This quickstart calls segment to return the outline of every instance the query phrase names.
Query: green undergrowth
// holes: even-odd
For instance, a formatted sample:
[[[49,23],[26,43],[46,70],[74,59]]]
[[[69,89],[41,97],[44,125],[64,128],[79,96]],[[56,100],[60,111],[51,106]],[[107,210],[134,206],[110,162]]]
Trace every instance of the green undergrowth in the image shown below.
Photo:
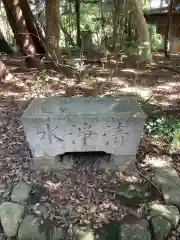
[[[159,138],[164,141],[170,144],[175,140],[178,145],[180,142],[180,121],[172,116],[167,114],[162,111],[161,107],[157,105],[152,102],[152,97],[145,99],[138,95],[137,94],[137,99],[143,110],[146,114],[147,115],[147,119],[145,125],[145,132],[150,135],[154,137]]]

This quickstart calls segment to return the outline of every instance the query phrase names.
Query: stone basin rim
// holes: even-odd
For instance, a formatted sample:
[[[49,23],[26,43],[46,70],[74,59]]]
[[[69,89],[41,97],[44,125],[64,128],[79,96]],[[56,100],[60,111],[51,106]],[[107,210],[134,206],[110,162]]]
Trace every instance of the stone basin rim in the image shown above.
[[[107,115],[99,115],[95,113],[91,113],[91,116],[90,114],[86,115],[66,115],[68,116],[54,115],[53,117],[49,117],[49,114],[45,115],[45,114],[40,115],[42,114],[32,116],[28,116],[24,115],[20,118],[23,120],[32,119],[46,120],[57,119],[95,119],[99,120],[104,119],[117,119],[121,120],[136,119],[138,117],[137,121],[138,120],[142,119],[143,120],[147,118],[145,114],[142,115],[142,113],[138,114],[137,113],[135,114],[121,113],[115,114],[111,114],[111,116]]]
[[[84,119],[95,119],[93,118],[100,119],[104,118],[115,119],[125,119],[131,118],[146,119],[147,115],[143,112],[136,99],[132,95],[130,99],[128,94],[127,96],[122,95],[122,97],[106,98],[78,97],[59,97],[55,96],[49,97],[43,99],[39,98],[33,99],[26,109],[21,117],[22,120],[31,119],[58,119],[56,118],[63,119],[79,118]],[[88,103],[86,102],[104,102],[106,103],[110,101],[112,102],[112,106],[104,106],[104,111],[98,111],[98,109],[91,109],[91,107],[89,111],[83,111],[81,108],[76,111],[66,111],[68,108],[69,101],[75,101],[77,105],[77,101],[82,102]],[[135,106],[127,108],[127,110],[121,109],[121,104],[125,105],[120,101],[127,99],[127,105],[129,102],[129,100],[135,102]],[[46,111],[44,109],[43,102],[53,101],[51,100],[55,100],[54,107],[55,105],[55,110],[48,106]],[[119,107],[118,111],[113,108]],[[37,103],[38,108],[34,108]],[[57,111],[58,108],[61,111]],[[62,105],[60,104],[62,100]],[[73,107],[71,105],[70,109]],[[107,111],[108,109],[109,107],[109,111]]]

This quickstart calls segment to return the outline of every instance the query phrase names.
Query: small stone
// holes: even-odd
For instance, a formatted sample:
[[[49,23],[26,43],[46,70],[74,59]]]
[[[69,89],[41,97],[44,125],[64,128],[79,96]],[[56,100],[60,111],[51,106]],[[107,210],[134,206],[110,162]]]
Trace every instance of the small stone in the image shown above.
[[[150,208],[150,213],[151,221],[153,229],[154,234],[156,239],[159,240],[163,240],[168,236],[172,229],[177,227],[180,217],[179,211],[177,207],[173,206],[169,206],[157,204],[153,204]]]
[[[180,207],[180,190],[179,192],[180,186],[180,179],[177,173],[174,169],[169,166],[167,167],[165,167],[156,169],[155,173],[155,177],[161,188],[161,190],[165,203],[169,205],[175,205],[179,207]]]
[[[166,220],[170,221],[174,229],[175,228],[176,228],[178,224],[180,218],[180,214],[178,208],[174,206],[164,205],[158,204],[154,204],[150,206],[150,209],[151,217],[156,217],[161,216],[165,218]]]
[[[130,224],[131,223],[123,224],[120,228],[120,240],[140,240],[138,239],[145,240],[151,240],[151,236],[149,228],[148,223],[145,219],[142,219]]]
[[[22,217],[24,213],[24,208],[22,205],[14,203],[9,202],[5,202],[0,205],[0,217],[3,229],[5,233],[8,237],[11,237],[16,236],[19,226],[20,223],[22,219]]]
[[[170,189],[166,187],[168,186],[163,185],[161,189],[162,193],[165,203],[170,205],[174,205],[180,208],[180,188],[174,188]]]
[[[45,240],[46,238],[45,234],[44,232],[40,232],[39,226],[38,219],[32,215],[27,215],[29,216],[25,217],[19,229],[18,235],[18,239],[21,240]]]
[[[50,239],[55,240],[63,240],[64,238],[64,232],[62,228],[54,228],[52,236],[52,238]]]
[[[152,225],[155,238],[155,240],[162,240],[166,239],[170,232],[171,232],[171,227],[172,229],[171,223],[164,218],[160,216],[158,217],[153,217],[151,220]]]
[[[166,185],[170,187],[168,188],[175,187],[180,187],[180,179],[178,173],[177,174],[176,170],[169,166],[165,166],[165,167],[156,168],[155,171],[155,177],[157,181],[160,185]]]
[[[23,182],[18,183],[13,189],[11,196],[11,200],[15,202],[21,203],[22,204],[26,201],[28,200],[30,192],[31,192],[32,186],[22,181]]]
[[[95,236],[93,232],[92,231],[92,230],[85,228],[81,227],[77,227],[74,232],[74,240],[95,240]]]

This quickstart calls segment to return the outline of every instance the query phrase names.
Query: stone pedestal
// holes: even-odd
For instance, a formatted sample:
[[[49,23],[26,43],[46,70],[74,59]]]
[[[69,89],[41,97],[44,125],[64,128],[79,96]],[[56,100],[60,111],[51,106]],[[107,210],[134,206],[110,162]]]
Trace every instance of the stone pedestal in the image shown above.
[[[101,98],[55,97],[51,97],[43,99],[34,99],[25,111],[22,117],[25,133],[34,159],[51,159],[56,156],[68,152],[79,152],[102,151],[109,153],[115,156],[115,163],[120,166],[126,165],[126,164],[130,159],[135,158],[146,117],[136,100],[132,95],[123,95],[116,98],[109,97],[107,98]]]

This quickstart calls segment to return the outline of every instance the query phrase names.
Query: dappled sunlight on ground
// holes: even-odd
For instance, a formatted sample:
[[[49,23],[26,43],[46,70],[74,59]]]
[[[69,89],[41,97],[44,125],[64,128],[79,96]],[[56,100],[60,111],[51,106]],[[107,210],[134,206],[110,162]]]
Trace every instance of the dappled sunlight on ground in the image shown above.
[[[136,68],[123,68],[123,66],[110,64],[110,68],[106,63],[105,65],[99,64],[98,65],[94,64],[85,71],[75,75],[70,78],[66,78],[62,73],[58,73],[54,71],[45,72],[45,71],[40,72],[33,69],[33,70],[27,68],[21,57],[10,59],[7,56],[4,62],[16,78],[0,83],[1,97],[12,96],[18,99],[31,99],[32,97],[53,95],[72,96],[96,96],[117,95],[123,92],[139,92],[142,96],[147,98],[153,95],[154,100],[165,108],[174,107],[172,108],[177,108],[179,104],[180,83],[179,80],[180,74],[171,71],[166,69],[159,68],[157,64],[156,65],[148,66],[143,69]],[[14,68],[18,67],[18,71]]]
[[[175,109],[179,108],[180,99],[179,95],[180,91],[180,82],[179,80],[180,74],[161,67],[160,67],[164,62],[170,64],[170,62],[163,59],[161,55],[155,59],[156,64],[148,65],[142,68],[138,67],[134,68],[130,67],[126,67],[119,63],[115,65],[114,63],[107,64],[96,64],[96,62],[88,66],[84,71],[73,73],[71,77],[65,77],[62,72],[48,71],[40,71],[33,69],[28,69],[24,63],[23,58],[19,57],[14,58],[5,57],[4,62],[13,75],[7,76],[6,80],[0,82],[0,97],[11,97],[17,99],[27,100],[36,97],[43,97],[55,95],[66,96],[99,96],[118,95],[121,93],[129,92],[138,93],[145,98],[153,97],[152,100],[161,105],[163,109]],[[171,63],[176,66],[178,59],[173,58]]]

